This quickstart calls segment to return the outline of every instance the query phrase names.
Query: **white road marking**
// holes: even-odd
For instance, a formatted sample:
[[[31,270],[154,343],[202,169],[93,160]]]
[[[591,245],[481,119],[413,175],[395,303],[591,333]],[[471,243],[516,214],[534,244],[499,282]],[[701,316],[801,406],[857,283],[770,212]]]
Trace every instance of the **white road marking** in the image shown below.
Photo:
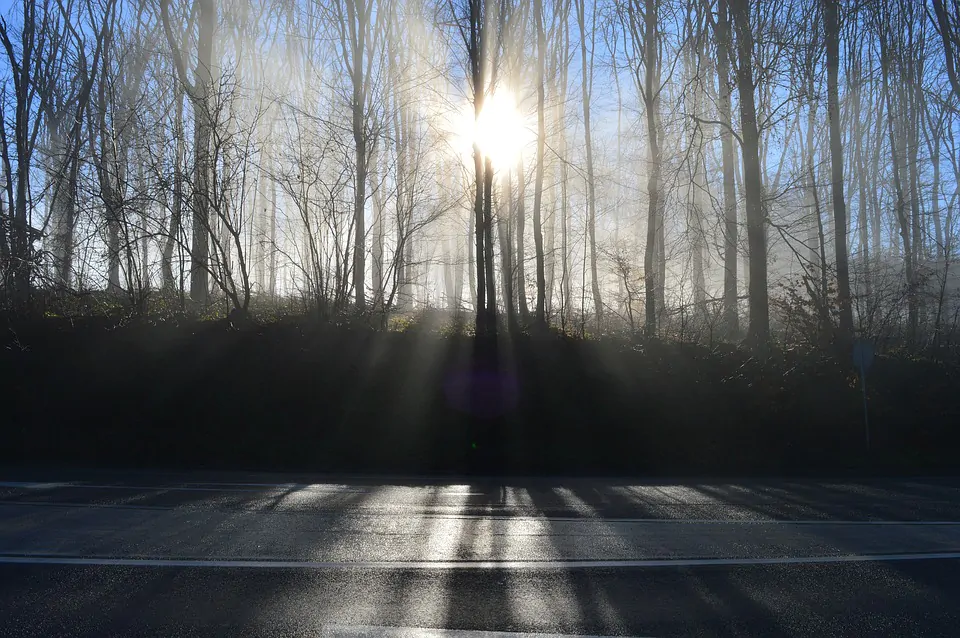
[[[325,625],[320,628],[319,635],[324,636],[337,636],[345,638],[371,638],[375,637],[402,638],[613,638],[607,636],[508,632],[444,629],[413,627],[398,627],[351,625]]]
[[[935,560],[960,560],[960,552],[932,552],[928,553],[916,553],[818,556],[804,557],[667,559],[620,560],[468,561],[322,561],[268,560],[240,560],[88,557],[20,554],[0,554],[0,564],[142,567],[216,568],[277,569],[324,569],[328,570],[371,569],[401,570],[405,569],[434,570],[573,569],[732,566],[794,565]]]
[[[405,508],[418,511],[410,513],[391,512],[386,515],[398,515],[407,518],[445,520],[485,520],[519,522],[554,522],[631,524],[730,525],[871,526],[960,526],[960,521],[864,520],[804,519],[800,520],[784,519],[734,519],[630,518],[583,516],[579,517],[514,515],[492,515],[433,512],[429,511],[448,509],[452,506],[422,506],[415,503],[384,505],[380,507]],[[76,503],[52,501],[25,501],[0,499],[0,508],[21,506],[63,508],[87,508],[154,511],[197,510],[219,510],[216,506],[187,503],[180,505],[160,506],[118,503]],[[338,507],[334,504],[327,507],[322,506],[311,512],[295,510],[299,514],[311,513],[319,518],[326,516],[383,517],[385,513],[373,508]],[[267,512],[257,507],[229,507],[228,511]]]
[[[50,489],[71,486],[67,483],[37,482],[0,481],[0,487],[3,487],[19,489]]]
[[[19,489],[43,490],[68,488],[79,489],[91,489],[149,491],[220,492],[263,493],[265,489],[256,489],[251,486],[242,487],[247,484],[220,484],[194,483],[150,486],[49,482],[45,483],[33,482],[0,482],[0,488],[5,487]],[[340,493],[369,493],[372,489],[330,484],[264,484],[259,487],[269,487],[275,489],[291,489]]]
[[[647,518],[624,518],[597,516],[569,517],[535,516],[520,516],[449,514],[424,514],[422,518],[481,520],[501,520],[563,522],[580,522],[630,524],[703,524],[711,525],[722,524],[737,525],[741,524],[756,525],[828,525],[861,526],[884,525],[907,526],[960,526],[960,521],[860,520],[808,519],[799,520],[785,519],[717,519]]]
[[[218,492],[232,492],[255,493],[262,492],[266,489],[294,489],[300,491],[317,491],[339,493],[374,493],[382,486],[361,487],[330,483],[307,484],[303,483],[229,483],[207,482],[189,482],[178,484],[147,485],[100,484],[69,482],[32,482],[0,481],[0,488],[44,490],[69,488],[80,489],[132,490],[153,491]],[[444,491],[439,496],[483,496],[485,492],[467,491]]]

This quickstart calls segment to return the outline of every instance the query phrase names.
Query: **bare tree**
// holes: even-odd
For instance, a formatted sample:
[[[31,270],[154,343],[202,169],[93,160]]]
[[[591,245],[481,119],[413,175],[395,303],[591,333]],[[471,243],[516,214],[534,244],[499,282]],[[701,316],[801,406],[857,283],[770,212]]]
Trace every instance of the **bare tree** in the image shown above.
[[[760,161],[759,136],[755,95],[756,87],[754,80],[754,43],[750,4],[747,0],[730,0],[733,27],[736,34],[736,73],[740,108],[741,144],[749,255],[749,338],[754,345],[765,346],[770,338],[769,303],[767,280],[766,214],[764,208],[764,193]]]
[[[191,14],[197,14],[198,32],[196,40],[196,59],[193,82],[188,79],[180,40],[173,32],[170,19],[170,0],[160,0],[160,12],[165,34],[173,55],[174,67],[178,77],[193,106],[194,122],[194,144],[193,213],[191,256],[191,274],[190,297],[196,303],[202,305],[207,303],[209,291],[209,235],[212,173],[214,169],[211,157],[211,144],[213,133],[213,80],[214,42],[218,20],[216,0],[195,0]]]
[[[951,86],[956,97],[960,100],[960,0],[932,0],[934,15],[930,17],[940,37],[943,47],[945,67]],[[927,11],[929,16],[929,7]]]
[[[593,144],[591,135],[590,104],[592,95],[594,38],[596,19],[596,3],[592,4],[591,26],[588,30],[585,18],[585,0],[574,0],[580,36],[582,101],[583,105],[584,130],[586,153],[587,205],[587,232],[590,246],[590,260],[591,286],[598,331],[602,323],[603,308],[597,266],[596,235],[596,188],[594,171]]]
[[[332,4],[336,15],[334,21],[339,36],[340,52],[345,73],[350,80],[351,88],[350,111],[355,154],[354,179],[354,204],[353,283],[356,307],[361,311],[365,309],[366,267],[366,234],[365,215],[371,130],[368,105],[372,81],[372,71],[379,32],[374,28],[376,9],[374,0],[338,0]]]
[[[52,53],[49,49],[51,17],[50,1],[40,2],[24,0],[22,7],[22,22],[19,33],[12,32],[4,19],[0,17],[0,36],[7,58],[13,85],[12,95],[4,84],[2,152],[7,194],[7,200],[10,204],[11,218],[5,232],[9,234],[9,268],[5,270],[5,282],[11,291],[14,310],[25,312],[29,310],[31,277],[36,266],[33,244],[37,236],[31,224],[31,165],[42,123],[42,114],[46,111],[50,95],[45,89],[49,78]],[[12,101],[13,117],[13,132],[7,131],[8,119],[6,114],[8,100]]]
[[[503,16],[490,0],[467,0],[465,11],[451,5],[458,30],[466,48],[469,73],[468,78],[472,95],[475,120],[480,118],[486,98],[496,85],[497,60]],[[479,144],[479,140],[475,140],[473,147],[475,180],[474,221],[476,260],[476,335],[496,333],[496,303],[493,266],[492,225],[492,202],[493,168],[492,159],[484,154]]]
[[[883,11],[877,13],[876,18],[879,34],[882,92],[885,102],[885,109],[895,195],[895,212],[902,242],[907,290],[908,310],[908,342],[912,347],[916,344],[919,316],[917,298],[917,287],[914,256],[915,244],[911,235],[911,226],[906,213],[906,202],[903,183],[902,166],[904,159],[903,143],[898,147],[901,138],[896,123],[899,114],[895,106],[894,90],[890,86],[890,79],[893,72],[893,61],[890,49],[892,37],[890,31],[892,27],[889,23],[889,14]]]
[[[721,159],[723,191],[723,265],[724,270],[723,287],[723,306],[724,322],[729,335],[739,334],[737,259],[738,251],[738,229],[734,139],[731,98],[731,83],[730,66],[732,50],[732,40],[728,0],[717,0],[717,17],[713,23],[713,29],[716,46],[718,97],[718,113],[720,120]],[[707,12],[708,19],[713,20],[712,14]]]
[[[633,47],[637,55],[630,58],[630,65],[644,108],[648,149],[646,239],[643,261],[645,300],[645,331],[648,336],[656,335],[658,309],[663,303],[659,278],[663,271],[654,266],[659,236],[663,229],[663,221],[661,195],[661,179],[662,165],[661,148],[660,97],[662,90],[659,24],[657,0],[646,0],[642,6],[638,0],[630,0],[626,8],[626,27]]]
[[[824,28],[826,48],[828,107],[832,184],[835,236],[835,251],[837,266],[837,292],[840,315],[840,335],[841,346],[845,348],[852,341],[853,323],[849,276],[847,240],[847,214],[844,193],[844,163],[841,132],[838,79],[840,59],[839,50],[840,27],[839,22],[839,0],[823,0]]]
[[[46,102],[46,128],[50,142],[47,169],[50,186],[50,222],[52,226],[52,263],[55,280],[62,285],[70,286],[73,266],[74,238],[79,168],[84,118],[100,65],[100,58],[107,43],[107,33],[114,19],[114,2],[107,2],[100,16],[95,15],[92,2],[76,10],[58,0],[60,33],[57,38],[62,43],[53,57],[56,65],[54,73],[72,78],[70,82],[52,82],[49,88],[51,96]],[[87,41],[87,32],[92,29],[94,41],[92,60]],[[73,41],[72,60],[68,59],[67,40]]]
[[[541,210],[543,198],[546,130],[545,82],[546,60],[546,40],[542,0],[534,0],[534,9],[537,39],[537,132],[537,157],[534,196],[533,211],[534,239],[535,243],[537,295],[536,304],[536,323],[542,327],[546,322],[546,283],[542,217]],[[591,162],[590,145],[588,140],[588,171]],[[585,110],[586,130],[589,130],[589,119]],[[595,296],[599,295],[597,285],[594,282]],[[594,276],[596,276],[594,256]]]

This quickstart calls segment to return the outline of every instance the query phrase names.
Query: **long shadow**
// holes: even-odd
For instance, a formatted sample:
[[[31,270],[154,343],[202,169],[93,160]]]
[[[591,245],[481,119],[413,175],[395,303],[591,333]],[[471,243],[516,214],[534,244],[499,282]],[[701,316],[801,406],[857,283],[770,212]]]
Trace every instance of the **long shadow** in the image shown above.
[[[12,617],[24,618],[41,599],[68,598],[69,605],[52,608],[49,620],[38,622],[42,634],[51,635],[69,627],[74,635],[97,635],[96,619],[120,618],[109,630],[129,634],[159,620],[174,624],[173,618],[196,618],[192,633],[217,632],[223,636],[242,626],[250,633],[317,633],[317,622],[349,622],[380,625],[644,635],[853,635],[857,627],[883,632],[881,622],[863,616],[870,608],[888,616],[887,632],[922,631],[924,620],[908,606],[929,596],[943,606],[942,617],[949,616],[949,577],[943,569],[923,571],[907,564],[863,568],[793,567],[791,585],[784,590],[778,577],[788,575],[786,567],[731,567],[616,569],[544,569],[476,571],[464,570],[346,570],[333,574],[321,570],[306,572],[168,569],[143,571],[86,568],[64,569],[44,587],[37,571],[0,586],[5,600],[24,588],[46,594],[6,610]],[[437,541],[448,557],[499,560],[507,556],[512,538],[494,533],[489,516],[505,512],[511,503],[529,504],[547,531],[541,538],[550,546],[544,556],[557,556],[559,534],[570,532],[546,514],[573,513],[601,525],[604,513],[648,506],[638,493],[606,488],[604,482],[568,481],[560,486],[541,480],[534,489],[515,483],[470,481],[475,496],[458,497],[458,509],[483,515],[453,523],[425,515],[413,535]],[[324,520],[344,520],[378,495],[373,491],[342,494],[338,512],[325,512]],[[415,502],[427,513],[446,502],[442,483],[414,484],[423,489]],[[693,488],[716,500],[750,500],[741,493],[718,484]],[[349,525],[329,524],[329,537],[310,537],[319,551],[339,543]],[[230,519],[235,524],[210,534],[237,534],[255,514],[242,513]],[[263,512],[278,499],[298,494],[289,487],[261,500]],[[846,617],[845,601],[859,604],[855,618]],[[271,516],[280,516],[287,504],[279,503]],[[603,533],[616,534],[618,527],[608,525]],[[844,588],[832,593],[822,582]],[[843,568],[844,580],[830,576]],[[882,611],[883,604],[893,604],[893,611]]]
[[[310,588],[323,586],[336,575],[314,570],[300,578],[278,581],[283,585],[263,592],[264,605],[253,608],[247,606],[229,621],[236,625],[256,625],[281,609],[309,609],[309,614],[326,622],[383,626],[421,626],[441,628],[450,626],[451,618],[478,603],[466,594],[472,590],[470,580],[474,572],[463,570],[434,570],[400,569],[384,571],[378,569],[359,568],[340,572],[346,585],[342,596],[315,596]],[[422,540],[424,553],[433,550],[441,552],[439,558],[459,559],[482,558],[481,545],[489,540],[483,527],[484,519],[452,519],[430,515],[445,501],[443,484],[426,485],[399,479],[390,484],[395,486],[406,485],[424,490],[424,496],[416,502],[423,514],[413,535]],[[504,490],[482,486],[471,486],[480,496],[463,498],[460,509],[470,500],[473,507],[489,512],[495,512],[504,500]],[[350,595],[357,595],[356,587],[367,581],[370,586],[381,581],[388,583],[388,587],[376,586],[381,595],[373,608],[364,597],[353,599]],[[228,589],[226,597],[218,600],[218,605],[235,609],[244,605],[243,593]],[[342,507],[343,516],[359,507],[370,495],[354,494],[349,497],[350,507]],[[498,615],[507,609],[505,598],[491,591]],[[502,550],[493,543],[488,558],[497,559]],[[441,526],[456,526],[455,536],[445,536]],[[334,535],[324,546],[336,545],[339,539]],[[483,628],[482,621],[475,626],[462,628]],[[421,559],[430,559],[436,556],[420,555]],[[368,480],[352,483],[367,485]],[[273,584],[278,580],[264,577]],[[479,618],[484,616],[477,606]],[[333,522],[326,527],[337,528]]]
[[[764,518],[786,522],[799,517],[808,520],[822,520],[826,525],[832,520],[905,520],[901,515],[886,519],[876,516],[879,509],[875,507],[857,511],[853,517],[850,510],[841,504],[832,503],[825,505],[817,501],[815,487],[805,486],[801,489],[809,495],[805,498],[797,497],[787,492],[787,488],[755,487],[756,496],[765,498],[770,505],[759,505],[757,499],[738,495],[733,497],[719,486],[697,486],[700,490],[753,512]],[[918,587],[925,587],[933,592],[943,588],[942,578],[936,570],[919,569],[908,561],[888,561],[874,567],[881,572],[902,578]],[[841,534],[840,530],[849,531],[848,528],[814,527],[804,526],[799,532],[820,539],[829,546],[845,554],[856,555],[864,553],[864,547]],[[960,536],[952,547],[937,546],[935,551],[960,551]],[[891,506],[890,511],[897,513],[903,511]],[[847,498],[842,489],[837,489],[839,493]],[[789,508],[785,513],[784,503]]]
[[[788,483],[781,485],[758,484],[750,487],[741,485],[731,486],[701,484],[694,487],[700,492],[710,496],[725,504],[748,511],[761,517],[776,521],[807,520],[818,520],[828,523],[832,521],[908,521],[917,519],[900,515],[903,510],[890,503],[871,502],[860,504],[849,502],[858,495],[846,493],[841,489],[835,488],[821,490],[817,487]]]
[[[594,632],[606,634],[616,633],[620,614],[620,606],[610,600],[609,592],[605,591],[595,580],[584,575],[590,576],[589,572],[580,572],[574,569],[563,570],[562,577],[573,593],[580,619]],[[541,513],[551,530],[549,535],[552,555],[560,556],[560,550],[555,540],[560,532],[555,521],[546,512],[556,511],[556,501],[566,501],[556,489],[551,490],[541,489],[530,494],[533,504]],[[567,503],[568,508],[575,511],[580,509]],[[595,514],[594,510],[585,514]],[[581,511],[581,515],[586,513]]]
[[[468,593],[474,591],[478,572],[468,569],[452,569],[445,572],[443,582],[443,593],[446,605],[443,627],[470,630],[485,630],[495,626],[508,631],[515,630],[511,600],[509,596],[510,570],[498,570],[482,575],[488,579],[492,579],[493,586],[487,588],[483,599],[472,598]],[[470,506],[475,515],[462,519],[457,539],[453,539],[456,559],[466,561],[496,561],[505,559],[504,536],[495,533],[493,526],[498,523],[489,518],[501,512],[506,502],[507,490],[505,485],[495,482],[471,482],[470,490],[478,495],[470,497]]]
[[[251,598],[246,588],[226,588],[215,593],[214,609],[223,611],[214,613],[212,621],[219,619],[232,626],[254,627],[260,625],[263,614],[278,602],[303,597],[305,605],[311,594],[308,587],[304,589],[303,582],[298,579],[272,578],[267,574],[263,581],[270,584],[270,588],[260,591],[254,599],[257,605],[250,605]],[[340,498],[335,509],[325,509],[318,513],[323,519],[323,527],[328,530],[327,536],[309,535],[315,544],[310,549],[311,560],[324,560],[330,550],[338,547],[343,539],[341,530],[346,519],[361,511],[365,502],[377,496],[375,491],[349,493]],[[257,521],[257,511],[240,514],[230,519],[229,528],[221,527],[208,533],[203,539],[216,542]],[[197,611],[208,623],[210,614],[207,607]],[[194,579],[197,575],[185,569],[184,578]],[[282,533],[276,527],[270,526],[268,533]],[[248,572],[245,576],[255,577],[256,570]],[[311,609],[311,613],[324,613],[325,610]],[[342,599],[338,603],[349,604],[350,600]],[[163,584],[170,584],[170,580],[164,579]],[[274,511],[272,515],[279,515],[280,511]],[[224,578],[228,578],[230,574],[224,573]],[[152,587],[151,592],[158,588]]]
[[[799,494],[807,494],[810,498],[825,501],[842,509],[849,508],[853,516],[873,517],[889,520],[928,520],[938,518],[942,520],[960,520],[960,491],[950,486],[927,486],[896,481],[851,481],[839,483],[790,483],[787,488]]]
[[[749,613],[751,630],[742,635],[780,635],[784,629],[772,612],[734,584],[729,570],[714,570],[710,583],[704,583],[700,571],[686,568],[602,569],[573,567],[563,571],[563,577],[569,584],[582,621],[580,630],[596,634],[617,634],[626,631],[643,635],[649,634],[653,628],[668,635],[686,634],[690,632],[689,617],[676,614],[677,600],[664,600],[664,593],[658,590],[656,583],[665,580],[673,583],[663,591],[677,595],[677,590],[684,592],[681,597],[690,607],[687,611],[701,622],[707,619],[705,634],[710,632],[710,627],[729,627],[736,616],[727,610],[734,608],[738,614]],[[571,491],[574,497],[587,504],[595,504],[602,508],[613,505],[636,510],[638,503],[617,492],[602,493],[590,488]],[[531,498],[546,512],[554,507],[553,498],[544,498],[545,491],[539,491]],[[554,520],[546,519],[552,530],[551,539],[561,532]],[[615,528],[607,525],[605,533],[615,533]],[[584,559],[604,558],[600,556],[579,556]],[[553,551],[559,551],[554,540]],[[631,578],[631,573],[637,576],[635,582]],[[645,588],[644,583],[654,585]]]
[[[691,591],[700,598],[700,607],[697,613],[711,616],[722,623],[724,635],[775,635],[796,633],[796,629],[785,625],[764,600],[771,597],[766,594],[759,597],[750,580],[751,568],[709,567],[680,570]],[[752,491],[741,486],[736,490],[720,485],[692,485],[692,489],[719,503],[719,512],[713,508],[713,514],[721,513],[728,506],[746,509],[763,518],[784,520],[784,505],[788,507],[787,514],[808,519],[823,518],[827,523],[836,504],[832,503],[825,507],[815,499],[815,488],[804,489],[804,496],[789,493],[789,487]],[[611,511],[636,507],[636,502],[620,490],[607,489],[598,500],[595,489],[581,485],[576,494],[580,501]],[[937,572],[926,576],[914,566],[895,564],[877,566],[879,572],[894,573],[932,591],[942,589],[942,579]],[[596,605],[595,581],[588,578],[586,583],[577,583],[576,590],[579,603],[582,608]],[[632,610],[630,595],[621,587],[614,589],[608,599],[618,608]],[[847,544],[849,540],[827,533],[821,535],[825,541],[841,550],[845,548],[854,554],[856,548]],[[609,623],[602,622],[588,629],[607,630]],[[645,573],[678,573],[667,569]],[[810,571],[816,567],[802,567]]]
[[[43,635],[55,635],[70,626],[73,635],[103,635],[105,628],[97,625],[97,620],[112,619],[110,630],[123,632],[123,626],[142,629],[141,616],[149,616],[156,603],[171,592],[196,589],[197,581],[210,571],[175,568],[129,570],[120,568],[72,567],[68,568],[49,568],[28,573],[42,579],[53,570],[58,575],[46,592],[58,600],[70,601],[68,605],[48,605],[38,624]],[[274,496],[257,511],[235,511],[217,526],[198,535],[195,524],[188,518],[180,518],[175,528],[159,528],[157,540],[165,547],[183,549],[185,543],[189,543],[199,550],[215,545],[220,547],[257,522],[257,516],[262,512],[267,512],[296,490],[292,488]],[[254,625],[258,609],[249,605],[249,592],[241,589],[224,596],[222,592],[212,592],[213,604],[209,595],[181,602],[174,616],[166,616],[167,622],[176,622],[176,618],[202,617],[214,626],[248,622]],[[359,492],[350,494],[339,502],[339,516],[328,512],[324,516],[328,522],[347,515],[372,494]],[[103,513],[95,508],[85,508],[79,511],[64,512],[73,525],[97,525]],[[134,557],[142,553],[124,545],[123,530],[118,529],[114,535],[117,540],[118,556]],[[290,594],[281,590],[262,591],[257,601]],[[35,617],[38,602],[28,600]],[[29,586],[29,578],[19,581],[19,587]],[[337,540],[330,537],[324,545],[332,545]]]
[[[434,588],[433,592],[423,589],[423,579],[418,577],[418,572],[409,570],[399,570],[390,574],[384,573],[382,577],[390,579],[391,586],[386,589],[385,597],[378,599],[375,609],[349,610],[351,600],[342,597],[332,608],[323,610],[325,616],[338,619],[347,618],[367,625],[400,627],[414,625],[419,619],[425,627],[443,628],[442,597],[437,595],[436,591],[444,591],[443,572],[438,572],[431,582]],[[425,553],[433,545],[439,519],[426,513],[432,512],[441,501],[443,485],[421,487],[427,493],[421,503],[422,510],[417,529],[413,536],[422,539],[421,548]],[[423,613],[424,601],[431,597],[436,600],[439,607],[428,619],[414,617],[418,613]],[[379,578],[376,572],[363,572],[364,576]],[[429,556],[419,556],[425,560]]]
[[[862,486],[853,483],[847,490],[840,486],[818,486],[835,495],[840,501],[816,508],[814,498],[819,495],[818,488],[800,484],[791,486],[791,488],[806,492],[811,496],[803,501],[810,504],[820,513],[832,518],[862,519],[902,521],[917,520],[927,520],[924,515],[929,515],[929,509],[924,508],[921,504],[914,502],[917,506],[912,515],[905,515],[904,507],[909,505],[910,501],[892,502],[899,495],[894,491],[886,495],[866,494],[867,504],[852,508],[849,504],[851,498],[865,497],[854,492]],[[889,561],[882,564],[878,569],[892,577],[898,576],[914,585],[912,586],[934,592],[942,587],[942,580],[936,570],[919,569],[908,562]],[[862,553],[862,548],[853,547],[831,534],[821,534],[831,544],[847,548],[853,554]],[[953,547],[937,547],[938,551],[960,551],[960,536],[958,536]],[[782,497],[784,490],[780,489],[773,493]],[[955,508],[948,508],[947,513],[956,513]]]

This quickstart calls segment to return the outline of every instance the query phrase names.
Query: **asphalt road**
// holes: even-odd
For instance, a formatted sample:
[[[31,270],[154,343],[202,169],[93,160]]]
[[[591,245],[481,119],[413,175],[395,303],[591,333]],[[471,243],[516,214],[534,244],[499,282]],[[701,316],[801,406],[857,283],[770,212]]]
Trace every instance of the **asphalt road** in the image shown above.
[[[467,480],[126,472],[30,472],[0,469],[0,636],[431,636],[450,638],[498,638],[492,631],[560,635],[708,636],[838,635],[957,636],[960,614],[960,480],[661,482],[563,479]]]

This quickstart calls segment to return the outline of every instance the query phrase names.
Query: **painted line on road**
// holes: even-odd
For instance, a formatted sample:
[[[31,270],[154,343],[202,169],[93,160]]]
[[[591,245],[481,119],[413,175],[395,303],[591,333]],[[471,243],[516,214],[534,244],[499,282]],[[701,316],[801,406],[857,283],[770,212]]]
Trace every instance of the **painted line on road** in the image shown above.
[[[422,627],[400,627],[353,625],[325,625],[320,627],[319,636],[337,636],[341,638],[485,638],[614,638],[611,636],[558,634],[470,630],[426,628]]]
[[[257,489],[250,487],[241,487],[245,484],[199,484],[165,485],[148,486],[101,484],[71,483],[60,483],[50,482],[46,483],[12,482],[0,482],[0,488],[26,489],[41,490],[62,489],[67,488],[80,489],[126,490],[163,492],[172,491],[195,492],[222,492],[263,493],[265,489]],[[291,489],[339,493],[369,493],[375,491],[367,488],[361,488],[331,484],[265,484],[259,487],[271,487],[275,489]],[[207,485],[223,485],[223,487],[204,487]]]
[[[371,493],[388,488],[428,489],[428,486],[410,486],[382,484],[365,487],[338,483],[236,483],[214,482],[187,482],[172,486],[164,486],[163,489],[180,489],[181,485],[188,489],[193,488],[201,488],[210,489],[218,487],[231,488],[265,488],[310,490],[365,493]],[[447,489],[440,493],[440,496],[483,496],[485,492],[460,489],[461,490]],[[461,488],[466,487],[459,485],[447,485],[446,488]]]
[[[474,561],[309,561],[246,559],[225,560],[207,559],[78,557],[72,556],[18,554],[0,554],[0,564],[96,566],[135,567],[286,569],[312,569],[335,570],[364,569],[468,570],[539,569],[597,569],[679,567],[791,565],[882,562],[932,560],[960,560],[960,552],[930,552],[891,554],[816,556],[807,557],[731,558],[668,559],[616,560]]]
[[[893,525],[900,526],[960,526],[960,521],[857,520],[807,519],[798,520],[784,519],[719,519],[647,518],[626,518],[591,516],[575,517],[529,516],[448,514],[422,514],[424,518],[481,520],[518,520],[522,521],[610,523],[645,524],[712,524],[737,525],[741,524],[754,525],[826,525],[859,526]]]
[[[77,503],[53,501],[19,501],[0,498],[0,508],[17,506],[61,508],[83,508],[174,512],[179,511],[241,512],[248,513],[309,515],[319,517],[332,517],[381,518],[387,516],[401,516],[406,518],[440,520],[505,521],[525,523],[545,522],[609,524],[714,525],[847,526],[941,526],[960,526],[960,521],[858,520],[805,519],[801,520],[779,519],[739,519],[625,518],[586,516],[580,517],[566,517],[519,515],[476,515],[456,513],[446,513],[381,511],[370,508],[338,508],[334,506],[320,506],[313,510],[291,509],[264,510],[264,508],[235,506],[223,507],[186,503],[178,505],[163,506],[117,503]],[[393,507],[406,507],[424,510],[429,508],[419,508],[414,504],[401,504]]]
[[[32,482],[0,481],[0,488],[45,490],[71,488],[76,489],[88,489],[203,492],[227,492],[258,493],[263,492],[268,488],[276,490],[289,489],[335,493],[373,493],[389,486],[360,487],[331,483],[228,483],[192,482],[177,484],[149,485],[98,484],[59,482]],[[461,491],[444,491],[438,496],[483,496],[485,492]]]

